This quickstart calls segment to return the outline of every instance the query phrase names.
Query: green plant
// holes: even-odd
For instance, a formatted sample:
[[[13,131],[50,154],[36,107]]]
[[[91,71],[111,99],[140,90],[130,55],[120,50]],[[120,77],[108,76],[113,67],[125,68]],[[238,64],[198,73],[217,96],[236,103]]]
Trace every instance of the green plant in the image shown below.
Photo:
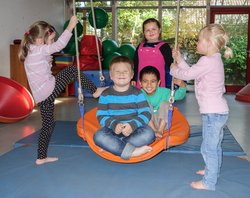
[[[234,57],[230,59],[225,59],[223,56],[223,60],[225,69],[225,81],[227,85],[245,85],[246,81],[246,60],[247,52],[246,54],[247,44],[247,37],[245,36],[237,35],[231,38],[231,42],[229,46],[233,51],[234,55]],[[222,54],[225,53],[223,49]]]

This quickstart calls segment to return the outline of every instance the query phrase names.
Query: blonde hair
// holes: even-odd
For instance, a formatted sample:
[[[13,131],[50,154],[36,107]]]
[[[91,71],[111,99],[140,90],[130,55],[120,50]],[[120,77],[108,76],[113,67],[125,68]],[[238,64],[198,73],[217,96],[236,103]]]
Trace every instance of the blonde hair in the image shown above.
[[[133,65],[133,61],[128,58],[129,57],[123,56],[116,56],[118,57],[113,58],[110,64],[110,68],[108,69],[112,70],[113,69],[113,65],[117,63],[127,63],[129,64],[131,68],[130,68],[133,73],[134,66]]]
[[[227,46],[229,39],[229,38],[222,25],[218,24],[210,24],[208,25],[202,29],[200,31],[199,35],[203,38],[207,40],[210,40],[214,46],[218,48],[218,50],[225,49],[224,54],[224,56],[226,59],[231,58],[233,57],[233,53],[231,49]]]
[[[54,32],[56,32],[54,27],[46,22],[44,21],[37,21],[29,27],[29,30],[25,33],[23,38],[21,42],[21,45],[19,51],[18,56],[21,61],[24,61],[27,56],[29,49],[29,48],[31,44],[35,44],[36,40],[36,39],[41,38],[45,40],[43,41],[47,41],[48,37]]]

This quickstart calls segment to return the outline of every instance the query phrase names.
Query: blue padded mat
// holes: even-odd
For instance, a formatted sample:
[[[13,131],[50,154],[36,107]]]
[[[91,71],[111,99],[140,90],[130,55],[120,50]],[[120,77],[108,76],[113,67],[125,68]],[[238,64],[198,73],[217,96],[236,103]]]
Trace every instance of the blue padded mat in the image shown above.
[[[189,155],[181,153],[172,153],[164,152],[147,161],[134,164],[121,164],[108,161],[100,157],[88,149],[77,147],[49,147],[49,156],[59,156],[59,161],[38,166],[35,165],[36,151],[36,146],[24,146],[15,149],[7,153],[0,157],[0,197],[5,198],[84,198],[154,198],[154,197],[161,198],[211,198],[233,198],[237,197],[242,198],[248,198],[250,194],[250,163],[233,156],[224,156],[221,172],[218,182],[216,191],[204,191],[194,190],[189,186],[190,182],[200,180],[202,176],[194,174],[196,170],[203,168],[204,164],[201,155],[195,154]]]
[[[51,139],[50,146],[56,146],[79,147],[88,147],[88,144],[81,138],[77,135],[76,130],[76,122],[72,121],[57,121],[55,127],[54,132]],[[168,152],[185,153],[192,153],[190,154],[200,153],[200,147],[202,140],[201,130],[201,126],[194,125],[190,127],[190,136],[186,143],[178,146],[172,147],[166,151]],[[223,153],[225,155],[230,155],[235,156],[244,155],[244,152],[231,133],[229,129],[226,126],[225,129],[224,138],[222,143]],[[39,131],[26,137],[15,143],[14,147],[17,147],[25,145],[36,145],[38,139]]]
[[[183,144],[175,147],[172,147],[167,150],[170,152],[185,153],[189,153],[191,154],[196,153],[200,153],[200,148],[202,141],[202,126],[197,125],[194,125],[190,126],[190,136],[186,143]],[[244,151],[242,149],[231,133],[227,126],[224,129],[224,135],[222,143],[223,154],[226,155],[234,156],[245,155]]]
[[[89,147],[87,143],[81,138],[77,135],[77,129],[76,127],[77,123],[73,121],[56,121],[56,123],[53,134],[52,135],[50,143],[50,146],[58,146],[77,147]],[[15,143],[14,147],[17,147],[25,145],[32,145],[37,144],[40,131],[38,131],[22,139]]]

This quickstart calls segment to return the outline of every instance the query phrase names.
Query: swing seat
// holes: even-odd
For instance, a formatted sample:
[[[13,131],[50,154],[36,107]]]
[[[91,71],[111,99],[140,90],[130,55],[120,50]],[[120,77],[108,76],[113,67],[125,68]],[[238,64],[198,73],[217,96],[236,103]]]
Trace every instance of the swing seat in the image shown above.
[[[150,152],[139,156],[130,158],[129,160],[125,160],[118,156],[114,155],[110,152],[104,151],[99,147],[95,145],[93,138],[94,134],[101,126],[100,126],[96,116],[97,108],[93,108],[93,109],[86,113],[84,117],[84,124],[82,118],[79,119],[77,123],[77,132],[80,137],[84,139],[88,143],[90,147],[95,153],[104,158],[111,161],[121,163],[135,163],[147,160],[153,157],[162,151],[166,149],[166,140],[168,135],[167,131],[163,133],[163,138],[155,140],[150,146],[154,149]],[[168,140],[168,146],[170,147],[182,144],[188,139],[189,135],[190,128],[188,123],[184,116],[180,113],[176,107],[174,107],[171,127],[170,130],[170,136]],[[84,126],[84,130],[83,127],[81,127]]]

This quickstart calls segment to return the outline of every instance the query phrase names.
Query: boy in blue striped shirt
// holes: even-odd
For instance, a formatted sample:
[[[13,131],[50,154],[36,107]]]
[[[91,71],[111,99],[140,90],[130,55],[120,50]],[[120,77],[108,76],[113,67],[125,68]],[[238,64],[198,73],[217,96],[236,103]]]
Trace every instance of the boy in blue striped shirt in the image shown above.
[[[123,159],[129,159],[132,157],[139,156],[152,150],[152,148],[147,144],[151,144],[154,141],[155,137],[153,130],[148,125],[151,118],[151,112],[147,101],[143,93],[135,87],[131,85],[131,80],[133,77],[133,65],[129,58],[122,56],[112,59],[110,66],[110,78],[115,83],[103,92],[99,99],[97,115],[98,120],[102,128],[97,131],[94,136],[94,143],[106,151],[110,152],[115,155],[119,156]]]

